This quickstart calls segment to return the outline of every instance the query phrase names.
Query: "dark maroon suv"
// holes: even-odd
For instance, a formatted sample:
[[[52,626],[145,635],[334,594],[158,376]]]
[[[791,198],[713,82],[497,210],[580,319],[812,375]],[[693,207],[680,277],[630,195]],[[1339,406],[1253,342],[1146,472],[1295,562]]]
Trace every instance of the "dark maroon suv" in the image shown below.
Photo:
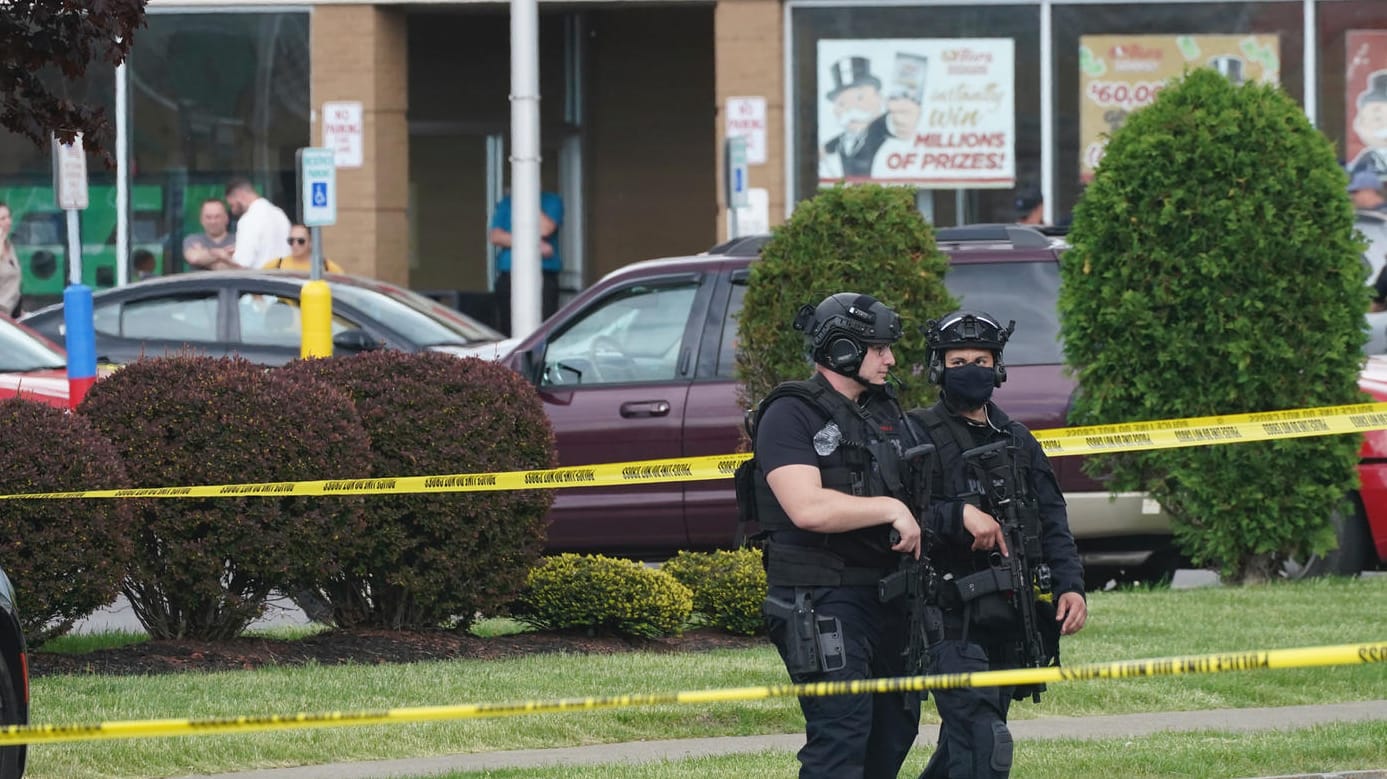
[[[703,255],[638,262],[611,273],[560,310],[503,359],[535,381],[557,435],[560,460],[565,466],[621,461],[723,454],[736,451],[743,417],[733,376],[736,320],[764,236],[731,241]],[[938,230],[939,246],[953,261],[945,283],[963,304],[1018,323],[1007,349],[1008,380],[995,399],[1012,415],[1035,430],[1063,426],[1074,382],[1063,374],[1056,306],[1062,241],[1030,229],[1002,224]],[[733,544],[737,517],[731,479],[642,486],[559,490],[551,515],[549,550],[599,552],[659,559],[682,549],[727,548]],[[1169,566],[1169,522],[1154,502],[1137,493],[1114,496],[1083,475],[1075,458],[1057,458],[1054,463],[1069,504],[1071,525],[1090,568]]]

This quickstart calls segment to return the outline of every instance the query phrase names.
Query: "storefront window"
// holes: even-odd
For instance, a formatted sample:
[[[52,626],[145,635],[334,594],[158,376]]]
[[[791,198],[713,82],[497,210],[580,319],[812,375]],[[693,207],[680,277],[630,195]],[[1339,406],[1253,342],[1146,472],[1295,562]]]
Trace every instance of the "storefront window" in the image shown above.
[[[1295,0],[1261,0],[1257,2],[1054,2],[1051,8],[1054,112],[1054,217],[1064,221],[1101,156],[1106,135],[1121,125],[1127,114],[1150,102],[1162,84],[1191,67],[1213,66],[1235,81],[1261,80],[1280,84],[1293,98],[1305,102],[1304,4]],[[841,128],[845,138],[853,134],[850,106],[825,106],[850,88],[879,85],[885,94],[906,60],[898,53],[894,72],[889,55],[872,55],[872,45],[881,41],[899,50],[907,39],[1012,39],[1014,46],[1014,168],[1015,189],[993,189],[993,183],[962,184],[955,209],[953,192],[937,189],[921,193],[922,206],[940,223],[1016,220],[1018,201],[1041,190],[1040,119],[1040,4],[944,6],[923,2],[918,5],[792,7],[789,47],[793,130],[792,197],[809,198],[826,181],[822,160],[840,164],[824,141]],[[1387,4],[1373,0],[1337,0],[1316,3],[1320,40],[1317,120],[1324,132],[1351,156],[1365,147],[1351,116],[1362,96],[1373,92],[1369,76],[1381,70],[1383,174],[1387,176]],[[881,179],[881,162],[873,169],[843,170],[844,181]],[[865,50],[856,63],[833,42],[846,41]],[[939,73],[941,63],[919,59],[926,83]],[[1358,56],[1363,73],[1354,75],[1346,58]],[[872,114],[890,95],[884,94],[867,106]],[[841,62],[822,63],[826,51]],[[984,133],[972,139],[981,142],[993,137]],[[935,140],[966,142],[946,135]],[[1354,52],[1347,51],[1351,39],[1358,44]]]
[[[156,275],[184,270],[181,248],[184,235],[202,231],[198,217],[202,200],[221,197],[231,176],[251,178],[261,193],[293,215],[296,211],[294,151],[310,144],[308,16],[307,12],[150,14],[126,63],[129,110],[129,254],[152,253]],[[50,153],[15,135],[0,135],[0,200],[11,205],[15,222],[14,240],[22,269],[26,308],[57,299],[68,282],[65,220],[53,201]],[[83,281],[98,289],[116,283],[116,177],[93,156],[89,160],[89,207],[80,214]],[[104,106],[114,131],[115,69],[95,64],[84,80],[66,87],[67,96]]]
[[[310,131],[308,13],[261,13],[151,14],[129,60],[129,89],[131,112],[131,249],[147,248],[163,258],[161,272],[183,271],[182,237],[202,230],[198,220],[202,200],[221,197],[230,177],[247,176],[263,196],[295,215],[295,150],[309,145]]]
[[[933,183],[921,183],[920,206],[938,224],[1016,220],[1016,198],[1021,190],[1040,187],[1039,9],[1037,5],[982,5],[967,7],[807,7],[792,9],[791,69],[793,105],[794,199],[806,199],[834,178],[884,180],[911,169]],[[874,126],[856,133],[852,118],[857,110],[865,118],[880,116]],[[906,105],[916,95],[925,103],[916,113],[896,112],[894,105]],[[897,123],[892,139],[875,148],[883,124]],[[900,116],[908,116],[909,129],[900,127]],[[1012,112],[993,122],[996,112]],[[837,140],[861,135],[868,140]],[[871,152],[881,159],[863,161]]]
[[[37,146],[25,137],[0,132],[0,200],[10,207],[13,219],[11,238],[21,269],[21,289],[24,309],[30,310],[57,299],[69,280],[69,257],[65,213],[59,210],[54,200],[51,154],[49,145]],[[106,280],[106,287],[114,283],[114,240],[107,244],[114,223],[115,177],[96,156],[88,156],[89,208],[78,215],[83,257],[83,282],[91,286]],[[108,150],[114,147],[114,124],[115,68],[98,62],[90,66],[84,78],[72,83],[54,82],[57,93],[71,100],[102,107],[113,130],[106,140]]]
[[[1303,5],[1298,2],[1205,2],[1053,6],[1056,118],[1056,215],[1069,214],[1101,150],[1101,136],[1119,127],[1128,112],[1152,101],[1151,86],[1169,77],[1177,77],[1188,66],[1214,66],[1236,81],[1265,78],[1278,82],[1291,96],[1303,101]]]
[[[1381,165],[1372,161],[1387,159],[1387,4],[1377,0],[1352,0],[1348,2],[1321,3],[1317,9],[1319,56],[1318,126],[1335,143],[1344,162],[1351,167],[1369,167],[1382,175]]]

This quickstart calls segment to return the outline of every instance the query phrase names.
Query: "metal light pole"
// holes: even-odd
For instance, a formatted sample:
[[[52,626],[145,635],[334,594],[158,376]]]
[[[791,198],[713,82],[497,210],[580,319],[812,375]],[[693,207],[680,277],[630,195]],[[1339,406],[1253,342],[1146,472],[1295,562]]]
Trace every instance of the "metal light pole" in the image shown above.
[[[511,0],[511,131],[512,135],[511,214],[511,334],[523,337],[537,328],[541,322],[540,213],[540,166],[538,20],[538,0]]]
[[[129,283],[130,267],[130,188],[128,142],[129,120],[127,65],[123,60],[115,69],[115,120],[116,196],[116,286],[124,286]]]

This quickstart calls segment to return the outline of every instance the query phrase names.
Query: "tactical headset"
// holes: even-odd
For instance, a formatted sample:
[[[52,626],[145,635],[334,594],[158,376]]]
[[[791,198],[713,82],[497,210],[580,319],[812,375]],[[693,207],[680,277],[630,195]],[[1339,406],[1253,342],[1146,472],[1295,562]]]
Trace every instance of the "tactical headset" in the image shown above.
[[[958,310],[945,315],[938,320],[929,320],[925,327],[928,367],[927,379],[931,384],[940,385],[943,379],[944,365],[944,353],[949,350],[967,348],[990,350],[994,356],[994,386],[1000,387],[1006,379],[1006,372],[1003,360],[1003,352],[1006,342],[1015,330],[1014,319],[1004,329],[992,315],[979,311]]]
[[[869,346],[895,343],[901,336],[900,316],[871,295],[852,293],[838,293],[827,298],[816,307],[806,304],[800,308],[793,323],[795,329],[807,334],[810,355],[813,361],[843,375],[855,378]]]

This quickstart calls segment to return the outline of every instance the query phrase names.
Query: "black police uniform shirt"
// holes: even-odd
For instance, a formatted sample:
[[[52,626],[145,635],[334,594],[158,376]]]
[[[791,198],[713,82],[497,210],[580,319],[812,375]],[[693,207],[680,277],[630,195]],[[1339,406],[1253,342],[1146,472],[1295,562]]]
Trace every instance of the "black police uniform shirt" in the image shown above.
[[[1020,468],[1027,468],[1030,474],[1029,487],[1036,501],[1041,522],[1040,541],[1042,554],[1051,569],[1053,593],[1057,596],[1066,592],[1084,593],[1082,563],[1068,525],[1066,504],[1051,466],[1040,445],[1028,429],[1012,421],[994,402],[987,405],[988,425],[971,423],[960,415],[953,415],[954,420],[962,423],[976,446],[1010,438],[1009,428],[1014,429]],[[941,543],[931,554],[942,571],[953,571],[956,575],[966,573],[986,558],[986,553],[975,553],[971,550],[972,536],[962,525],[963,503],[957,496],[968,491],[961,460],[934,480],[931,504],[927,511],[928,525],[937,535]],[[947,413],[941,403],[934,407],[938,413]],[[941,429],[938,434],[950,435]]]
[[[786,397],[774,401],[764,410],[756,426],[755,456],[762,471],[768,475],[781,466],[798,464],[819,468],[822,463],[815,449],[814,438],[828,423],[823,414],[804,400],[794,397]],[[846,564],[853,566],[888,568],[896,563],[897,555],[888,548],[889,525],[880,525],[836,534],[834,547],[842,556]],[[816,546],[821,537],[816,533],[795,530],[776,532],[776,542]],[[829,460],[839,453],[835,450],[824,457]]]

